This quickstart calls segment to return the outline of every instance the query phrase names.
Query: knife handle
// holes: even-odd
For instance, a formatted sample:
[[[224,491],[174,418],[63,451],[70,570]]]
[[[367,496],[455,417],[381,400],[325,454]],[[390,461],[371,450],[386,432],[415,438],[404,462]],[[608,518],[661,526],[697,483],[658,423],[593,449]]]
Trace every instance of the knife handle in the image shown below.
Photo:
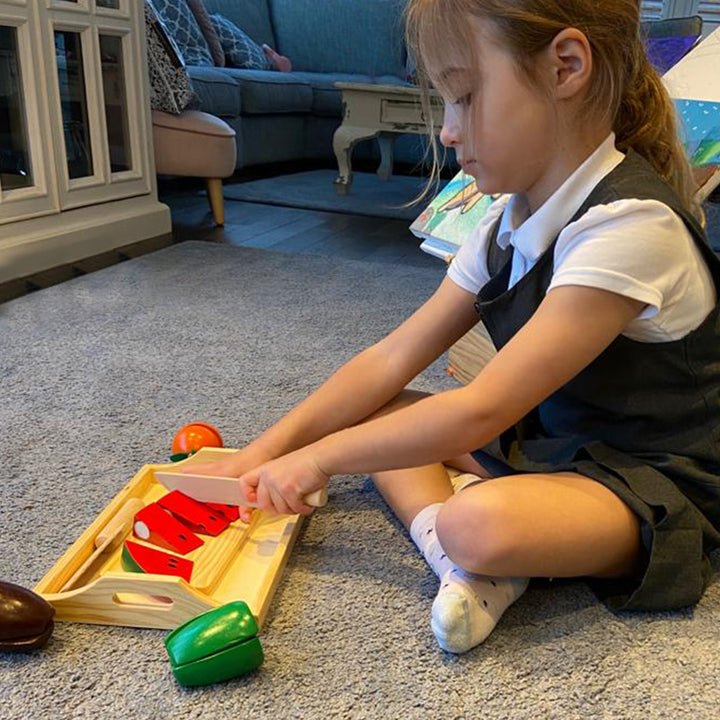
[[[328,496],[325,488],[321,488],[303,497],[303,501],[308,505],[317,508],[324,507],[328,501]]]

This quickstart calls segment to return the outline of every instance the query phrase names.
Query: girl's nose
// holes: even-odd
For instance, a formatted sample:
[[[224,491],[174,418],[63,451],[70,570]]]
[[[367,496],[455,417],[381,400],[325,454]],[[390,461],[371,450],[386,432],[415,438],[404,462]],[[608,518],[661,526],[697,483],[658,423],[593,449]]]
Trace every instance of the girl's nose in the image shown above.
[[[446,147],[452,147],[460,143],[460,130],[457,116],[452,110],[447,103],[445,105],[443,123],[439,136],[441,144]]]

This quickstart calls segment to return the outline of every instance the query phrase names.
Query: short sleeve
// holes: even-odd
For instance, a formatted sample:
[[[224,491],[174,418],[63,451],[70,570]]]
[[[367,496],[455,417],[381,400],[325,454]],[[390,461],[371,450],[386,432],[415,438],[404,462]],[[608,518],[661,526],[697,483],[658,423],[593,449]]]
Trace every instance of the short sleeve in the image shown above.
[[[502,213],[508,201],[509,196],[502,196],[489,206],[486,213],[474,228],[467,240],[460,248],[449,266],[447,274],[450,279],[463,289],[475,294],[490,280],[487,265],[487,245],[489,232]]]
[[[560,235],[555,249],[554,272],[548,291],[556,287],[566,285],[583,285],[609,290],[648,304],[637,319],[654,318],[666,304],[674,299],[685,275],[694,262],[692,253],[694,242],[684,222],[671,208],[656,200],[623,199],[612,203],[593,207],[577,221],[566,226]]]

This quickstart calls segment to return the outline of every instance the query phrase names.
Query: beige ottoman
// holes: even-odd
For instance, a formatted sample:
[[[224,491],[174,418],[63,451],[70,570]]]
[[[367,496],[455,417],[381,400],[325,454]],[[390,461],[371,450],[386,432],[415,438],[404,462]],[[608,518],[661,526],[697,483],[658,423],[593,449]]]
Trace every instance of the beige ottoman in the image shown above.
[[[192,110],[176,115],[154,110],[152,114],[156,173],[169,175],[201,177],[205,178],[210,205],[217,225],[224,225],[224,213],[222,189],[222,178],[232,176],[236,163],[236,133],[226,122],[210,114]]]

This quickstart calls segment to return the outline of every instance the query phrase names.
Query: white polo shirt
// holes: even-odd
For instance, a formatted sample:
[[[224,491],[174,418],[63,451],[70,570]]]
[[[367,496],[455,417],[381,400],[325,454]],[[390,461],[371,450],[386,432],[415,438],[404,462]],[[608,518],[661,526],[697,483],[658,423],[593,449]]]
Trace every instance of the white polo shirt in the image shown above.
[[[505,209],[497,239],[501,248],[514,247],[510,288],[528,271],[560,232],[554,251],[553,275],[548,290],[564,285],[581,285],[609,290],[647,303],[645,309],[624,328],[623,335],[642,342],[661,342],[679,339],[701,324],[717,301],[711,275],[685,223],[671,208],[656,200],[624,199],[593,207],[577,221],[567,224],[597,184],[625,158],[615,147],[615,135],[612,131],[603,142],[534,214],[530,215],[524,193],[500,196],[489,208],[449,266],[448,275],[457,285],[475,294],[490,280],[487,265],[488,232]]]

